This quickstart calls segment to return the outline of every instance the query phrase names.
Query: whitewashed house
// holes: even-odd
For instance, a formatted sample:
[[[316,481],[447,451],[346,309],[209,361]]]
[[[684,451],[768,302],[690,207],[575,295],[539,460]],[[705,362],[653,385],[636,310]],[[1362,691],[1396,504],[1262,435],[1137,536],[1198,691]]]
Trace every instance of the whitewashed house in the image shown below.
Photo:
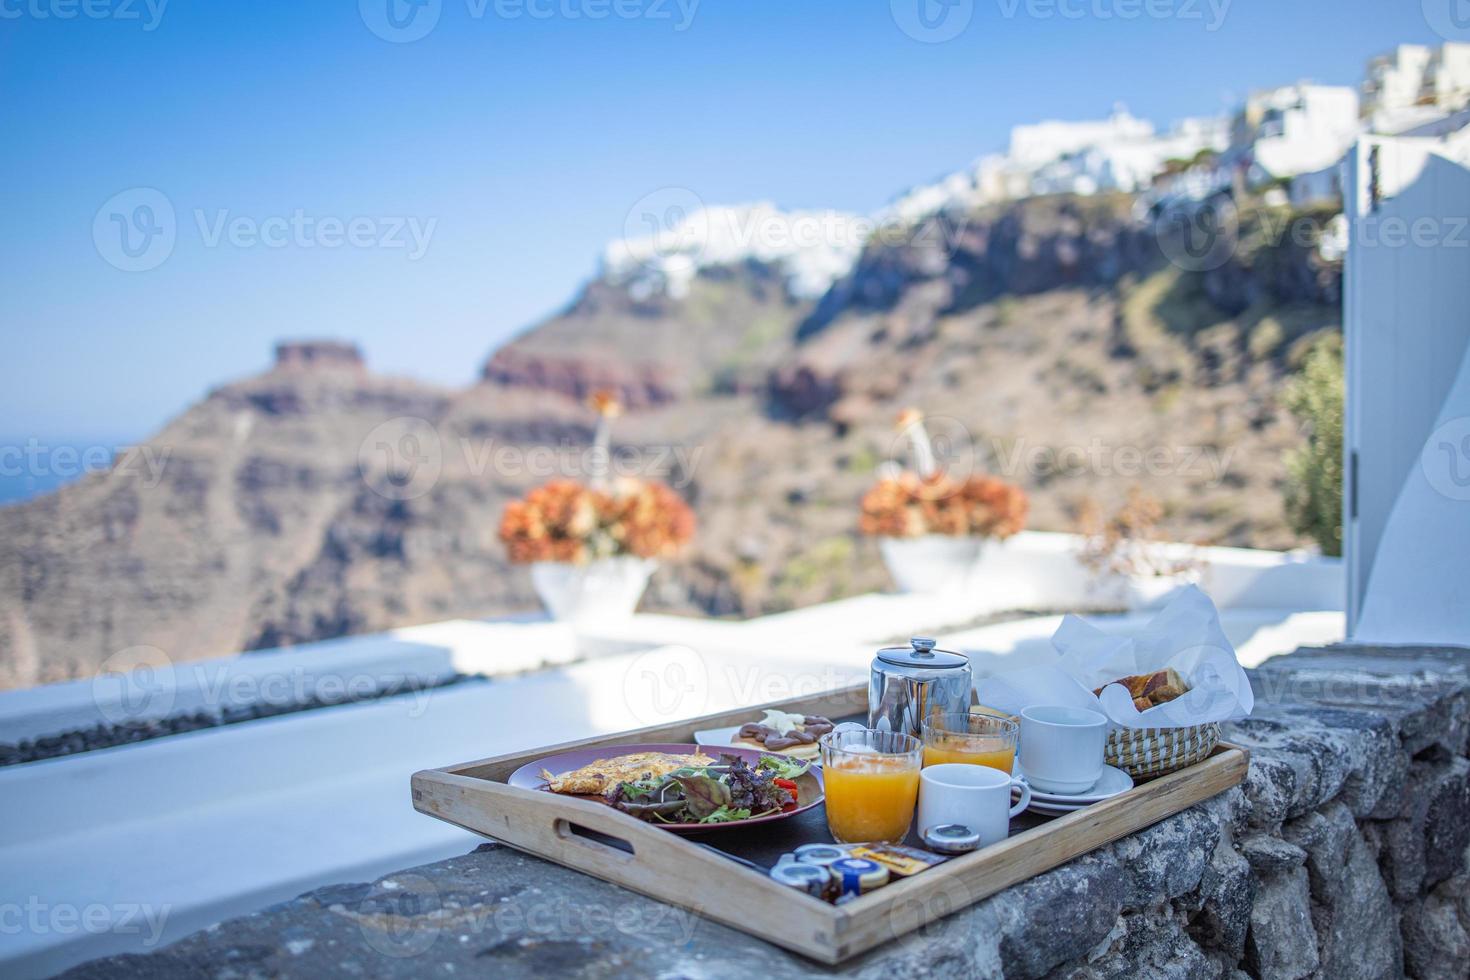
[[[1470,129],[1441,138],[1362,137],[1348,158],[1345,206],[1350,228],[1345,274],[1344,317],[1346,356],[1344,553],[1348,579],[1347,626],[1351,637],[1361,642],[1428,643],[1461,642],[1470,628],[1470,604],[1465,603],[1463,567],[1470,541],[1470,316],[1470,227]]]
[[[1231,148],[1250,161],[1252,179],[1259,182],[1276,178],[1288,178],[1336,165],[1361,132],[1358,93],[1349,87],[1300,83],[1251,94],[1235,121]]]

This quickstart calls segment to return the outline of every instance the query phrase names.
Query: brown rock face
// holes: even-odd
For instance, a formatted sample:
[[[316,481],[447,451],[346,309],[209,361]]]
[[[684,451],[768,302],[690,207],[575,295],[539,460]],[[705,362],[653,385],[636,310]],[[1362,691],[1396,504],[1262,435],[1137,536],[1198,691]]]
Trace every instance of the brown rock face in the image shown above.
[[[357,345],[349,342],[327,340],[284,341],[276,345],[275,353],[275,367],[280,370],[344,369],[358,371],[365,370],[365,362]]]
[[[674,376],[665,366],[645,361],[597,359],[573,355],[559,356],[526,352],[513,348],[505,348],[495,353],[486,364],[481,376],[487,384],[509,388],[527,388],[554,393],[581,402],[596,391],[614,391],[623,405],[631,409],[645,409],[674,402],[679,396]]]
[[[111,469],[0,513],[0,688],[90,675],[112,654],[146,643],[178,661],[457,617],[487,616],[536,607],[526,571],[509,565],[496,533],[505,501],[554,476],[582,478],[595,418],[581,401],[596,388],[614,388],[631,409],[615,426],[618,473],[663,479],[693,505],[700,525],[689,553],[656,574],[644,607],[710,615],[754,615],[889,586],[875,543],[856,535],[857,507],[881,463],[906,452],[891,423],[900,406],[916,405],[938,423],[949,462],[1005,476],[1032,495],[1032,528],[1069,531],[1083,497],[1115,506],[1135,484],[1164,501],[1170,537],[1264,548],[1299,545],[1282,514],[1283,457],[1304,438],[1278,399],[1300,343],[1337,325],[1338,308],[1296,293],[1288,252],[1243,254],[1231,262],[1232,294],[1255,297],[1245,311],[1218,304],[1210,283],[1148,256],[1149,233],[1128,224],[1126,202],[1037,200],[978,215],[936,237],[948,245],[873,243],[850,278],[815,305],[792,300],[777,277],[751,265],[702,273],[686,299],[634,298],[613,285],[594,281],[570,308],[495,352],[475,386],[457,392],[372,376],[350,343],[285,342],[272,371],[216,390]],[[377,469],[391,462],[403,481],[383,483]]]

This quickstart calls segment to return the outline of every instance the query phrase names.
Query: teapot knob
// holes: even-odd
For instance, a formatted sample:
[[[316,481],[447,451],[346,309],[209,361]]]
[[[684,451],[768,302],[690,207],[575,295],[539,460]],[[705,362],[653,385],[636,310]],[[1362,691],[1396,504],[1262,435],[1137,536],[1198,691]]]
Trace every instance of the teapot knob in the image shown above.
[[[921,655],[930,655],[936,644],[936,640],[928,637],[912,637],[911,644],[915,652]]]

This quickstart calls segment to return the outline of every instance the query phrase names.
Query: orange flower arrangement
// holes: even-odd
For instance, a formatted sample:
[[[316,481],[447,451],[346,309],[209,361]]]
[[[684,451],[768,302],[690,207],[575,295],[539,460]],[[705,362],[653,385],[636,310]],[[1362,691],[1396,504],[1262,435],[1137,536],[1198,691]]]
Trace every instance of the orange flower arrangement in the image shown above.
[[[864,534],[887,537],[916,537],[928,534],[1006,538],[1023,529],[1029,509],[1028,497],[1018,486],[994,477],[976,475],[960,482],[938,473],[923,478],[912,472],[904,472],[895,477],[883,479],[864,495],[861,506],[860,529]]]
[[[512,501],[505,507],[499,533],[513,563],[552,561],[583,563],[594,559],[630,555],[647,558],[670,557],[692,538],[695,520],[691,509],[668,486],[657,482],[627,479],[618,481],[608,490],[595,489],[573,480],[555,480],[533,490],[522,500]]]
[[[882,537],[911,538],[929,534],[1006,538],[1023,529],[1029,509],[1028,497],[1020,487],[994,477],[972,476],[960,482],[938,471],[934,449],[925,428],[923,416],[917,408],[906,408],[898,414],[894,427],[909,440],[916,471],[904,471],[881,479],[862,499],[860,529],[865,534]]]

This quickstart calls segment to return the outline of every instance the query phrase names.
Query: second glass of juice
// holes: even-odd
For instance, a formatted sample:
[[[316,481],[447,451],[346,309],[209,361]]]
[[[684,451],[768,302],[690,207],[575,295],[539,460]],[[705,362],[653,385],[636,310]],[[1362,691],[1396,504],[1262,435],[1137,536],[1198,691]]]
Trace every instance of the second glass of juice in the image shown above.
[[[1015,721],[994,716],[958,712],[933,714],[920,725],[923,738],[923,763],[925,767],[946,763],[965,763],[989,766],[1010,774],[1019,738],[1019,725]]]
[[[922,759],[922,742],[908,734],[889,731],[853,730],[829,733],[820,738],[826,809],[830,833],[837,843],[901,843],[909,831],[916,805]]]

